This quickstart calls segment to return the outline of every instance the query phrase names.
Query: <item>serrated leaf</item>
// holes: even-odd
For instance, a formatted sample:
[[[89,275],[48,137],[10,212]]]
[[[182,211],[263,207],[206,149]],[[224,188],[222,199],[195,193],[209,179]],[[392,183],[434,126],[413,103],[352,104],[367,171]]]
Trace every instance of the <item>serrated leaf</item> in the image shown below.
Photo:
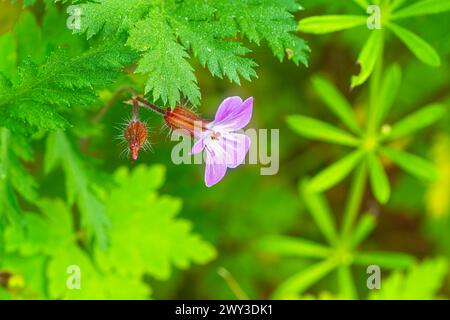
[[[127,31],[129,35],[127,43],[142,55],[136,73],[145,73],[149,77],[146,86],[146,92],[152,95],[154,100],[161,98],[163,102],[173,105],[179,102],[182,95],[190,99],[193,104],[199,104],[200,94],[194,72],[189,63],[191,49],[202,65],[207,67],[214,76],[226,76],[233,82],[240,84],[240,77],[249,80],[256,75],[254,68],[257,64],[245,56],[249,51],[243,44],[238,34],[259,45],[264,39],[280,61],[286,56],[296,64],[302,63],[307,65],[309,48],[305,41],[295,36],[296,24],[293,13],[301,9],[295,0],[231,1],[212,0],[207,2],[198,0],[182,1],[167,0],[164,6],[157,6],[152,0],[115,0],[109,1],[101,0],[80,5],[81,11],[81,28],[77,32],[85,33],[89,37],[102,32],[106,37]]]
[[[183,269],[187,268],[191,263],[205,264],[215,256],[215,249],[191,231],[192,227],[189,222],[175,217],[181,209],[181,201],[176,198],[158,195],[156,188],[148,188],[148,181],[161,179],[160,167],[152,167],[138,166],[131,172],[124,168],[119,169],[115,174],[117,185],[111,192],[105,202],[108,215],[111,221],[111,243],[108,251],[96,250],[95,255],[102,269],[106,271],[115,270],[123,275],[130,275],[149,274],[159,279],[167,279],[170,275],[173,266]],[[129,263],[123,264],[124,259]]]
[[[122,41],[111,41],[110,43],[88,50],[79,56],[73,57],[68,56],[63,50],[56,51],[50,55],[42,66],[38,66],[29,60],[25,61],[19,70],[19,78],[11,86],[0,91],[0,112],[5,112],[5,116],[0,119],[0,125],[7,126],[13,131],[22,130],[33,131],[37,129],[55,129],[65,126],[68,122],[58,113],[70,107],[90,104],[96,100],[96,89],[103,87],[111,83],[117,76],[122,67],[134,59],[135,55],[128,50],[124,49]]]
[[[128,30],[131,26],[148,12],[151,1],[147,0],[137,0],[132,3],[130,1],[118,0],[97,0],[99,1],[77,4],[81,14],[80,28],[73,30],[76,33],[86,33],[88,39],[102,31],[104,36],[112,36],[122,31]]]
[[[430,259],[416,265],[407,272],[396,271],[383,281],[381,289],[374,291],[369,295],[369,299],[378,300],[388,299],[405,300],[427,300],[436,299],[439,290],[443,285],[443,281],[448,271],[448,262],[442,258]]]
[[[0,127],[0,195],[0,220],[4,219],[8,222],[20,223],[23,213],[19,204],[18,195],[31,203],[36,201],[37,196],[36,189],[37,185],[35,179],[29,175],[22,162],[22,159],[26,161],[32,159],[32,153],[29,144],[22,135],[16,133],[15,138],[9,129]]]
[[[181,92],[195,105],[199,103],[200,97],[200,91],[196,83],[196,79],[193,69],[187,60],[189,56],[184,47],[178,43],[171,27],[165,20],[163,14],[154,9],[150,16],[145,20],[139,22],[130,30],[127,44],[133,48],[143,53],[136,70],[137,73],[143,73],[149,75],[146,85],[145,93],[151,92],[154,100],[161,98],[165,105],[167,103],[174,106],[181,98]]]
[[[93,188],[94,181],[89,177],[85,165],[79,157],[72,146],[65,133],[60,131],[50,133],[47,139],[45,166],[47,172],[55,168],[56,165],[61,165],[66,175],[66,195],[70,206],[76,202],[81,212],[81,222],[83,227],[87,232],[89,239],[95,239],[103,250],[108,246],[108,234],[109,222],[105,212],[104,204],[98,198],[94,193]]]
[[[221,78],[224,76],[228,77],[230,81],[240,84],[240,76],[249,81],[253,77],[257,77],[254,68],[257,64],[244,56],[251,51],[238,42],[228,41],[222,38],[225,35],[233,36],[235,31],[219,21],[208,21],[209,15],[205,15],[201,21],[202,16],[196,18],[200,20],[187,24],[178,22],[186,16],[186,10],[181,10],[177,12],[178,18],[171,20],[177,27],[177,31],[181,41],[187,49],[191,48],[193,52],[203,66],[207,66],[211,74]],[[202,37],[198,36],[203,33]]]

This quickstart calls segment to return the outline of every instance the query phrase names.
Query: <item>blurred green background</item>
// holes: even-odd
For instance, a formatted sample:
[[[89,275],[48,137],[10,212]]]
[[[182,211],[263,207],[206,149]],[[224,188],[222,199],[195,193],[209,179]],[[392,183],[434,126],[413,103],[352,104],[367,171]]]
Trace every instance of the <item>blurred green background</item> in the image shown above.
[[[298,192],[298,181],[317,172],[343,155],[343,148],[305,139],[295,134],[286,124],[286,117],[293,114],[302,114],[328,121],[334,121],[311,86],[311,77],[320,73],[331,80],[355,107],[356,114],[363,116],[367,91],[365,85],[350,91],[350,77],[358,71],[355,60],[369,32],[363,28],[327,35],[300,35],[308,41],[311,50],[309,67],[297,67],[288,61],[280,63],[265,46],[251,46],[253,59],[258,63],[258,78],[239,86],[213,77],[193,60],[202,93],[202,100],[197,112],[211,118],[220,102],[227,96],[254,97],[254,113],[250,128],[280,129],[280,170],[275,176],[260,176],[260,165],[246,165],[230,171],[220,183],[211,188],[205,188],[203,180],[203,165],[172,165],[170,158],[172,144],[160,120],[143,110],[140,116],[150,123],[152,151],[143,153],[135,163],[120,155],[123,150],[115,138],[120,132],[120,125],[131,111],[122,102],[130,97],[117,91],[131,81],[142,87],[145,80],[135,76],[124,76],[108,89],[101,92],[99,104],[70,115],[72,126],[68,132],[80,158],[93,172],[95,183],[105,189],[98,191],[101,199],[114,201],[121,209],[115,229],[126,223],[130,233],[154,229],[123,222],[133,209],[133,204],[149,196],[144,189],[147,183],[161,185],[156,195],[170,195],[170,201],[182,201],[177,218],[191,222],[193,232],[211,245],[193,265],[178,263],[165,274],[143,268],[143,284],[151,287],[151,297],[157,299],[235,299],[247,296],[256,299],[269,299],[276,288],[292,275],[311,264],[311,260],[298,257],[281,257],[265,252],[258,245],[262,239],[272,235],[286,235],[321,241],[321,237]],[[363,245],[364,249],[410,253],[419,259],[450,259],[450,116],[448,112],[439,123],[402,142],[413,152],[433,161],[440,171],[440,178],[434,183],[424,183],[408,176],[391,164],[385,163],[392,187],[392,196],[387,205],[378,205],[370,192],[365,192],[362,208],[377,213],[378,225]],[[409,19],[405,26],[425,38],[440,54],[442,65],[437,68],[426,66],[413,57],[400,42],[387,39],[385,63],[398,62],[402,68],[403,76],[400,92],[393,108],[394,115],[401,115],[433,102],[450,103],[450,13]],[[25,9],[19,4],[0,2],[0,66],[3,72],[9,58],[2,53],[6,34],[11,32],[17,41],[16,59],[20,61],[31,54],[38,64],[52,46],[66,46],[75,54],[88,46],[83,37],[71,35],[65,28],[65,14],[62,4],[46,10],[42,2]],[[54,298],[67,297],[51,278],[56,275],[46,268],[50,254],[32,246],[28,251],[15,244],[8,247],[17,257],[0,264],[4,280],[0,284],[0,298]],[[38,182],[40,197],[65,199],[63,170],[59,168],[47,174],[43,171],[46,143],[45,135],[33,137],[34,158],[25,165]],[[430,292],[428,298],[450,298],[450,280],[447,264],[435,262],[428,269],[418,270],[415,278],[405,270],[396,270],[406,279]],[[140,165],[153,168],[158,164],[164,165],[165,182],[139,181],[135,191],[131,180],[118,187],[111,186],[112,174],[122,167],[139,170]],[[319,15],[360,13],[360,9],[350,1],[301,0],[304,9],[297,18]],[[340,294],[335,274],[329,274],[301,294],[300,298],[337,298]],[[325,194],[339,222],[351,181],[347,180]],[[352,275],[360,298],[368,297],[366,268],[353,266]],[[130,288],[129,298],[142,298],[150,295],[144,288],[141,293],[124,277],[118,286]],[[94,298],[115,297],[92,290],[82,297]],[[109,262],[110,265],[133,264],[133,259],[124,254],[121,261]],[[106,104],[110,107],[99,122],[91,121]],[[150,213],[156,216],[167,209],[154,207]],[[394,273],[382,270],[382,282]],[[149,179],[164,179],[148,172]],[[36,211],[34,206],[25,205],[26,211]],[[432,289],[426,289],[426,283],[436,282]],[[49,203],[50,211],[59,204]],[[186,245],[201,246],[194,241]],[[172,245],[181,245],[181,238]],[[62,279],[68,276],[63,269]],[[97,286],[105,285],[103,279]],[[108,267],[103,272],[108,275]]]

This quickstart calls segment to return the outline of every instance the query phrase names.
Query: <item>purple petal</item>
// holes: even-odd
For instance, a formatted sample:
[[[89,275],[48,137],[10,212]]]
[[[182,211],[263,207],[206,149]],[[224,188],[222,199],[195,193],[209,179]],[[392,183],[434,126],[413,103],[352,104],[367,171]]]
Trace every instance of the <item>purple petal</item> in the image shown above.
[[[206,147],[207,156],[206,160],[205,179],[205,183],[207,187],[210,187],[217,183],[224,177],[227,170],[227,167],[222,158],[223,158],[221,154],[217,154],[210,149]]]
[[[220,144],[225,153],[226,160],[225,161],[228,168],[235,168],[243,163],[248,152],[250,147],[251,141],[249,137],[243,134],[231,133],[224,136],[220,138]]]
[[[202,137],[196,141],[193,146],[191,150],[191,154],[196,154],[202,152],[205,147],[205,140],[208,138],[206,137]]]
[[[243,103],[240,97],[231,97],[224,100],[219,107],[216,113],[214,123],[213,121],[212,126],[220,126],[230,131],[240,130],[246,126],[249,122],[252,116],[253,98],[251,97],[244,101]]]

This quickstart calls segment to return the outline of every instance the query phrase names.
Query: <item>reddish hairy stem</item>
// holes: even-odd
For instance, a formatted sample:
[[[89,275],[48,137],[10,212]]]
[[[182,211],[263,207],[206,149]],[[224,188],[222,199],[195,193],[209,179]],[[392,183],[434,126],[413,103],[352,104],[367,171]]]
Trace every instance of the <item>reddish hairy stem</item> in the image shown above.
[[[142,106],[147,108],[153,111],[162,115],[165,115],[166,113],[167,112],[163,109],[151,103],[142,97],[137,96],[132,99],[138,101]]]

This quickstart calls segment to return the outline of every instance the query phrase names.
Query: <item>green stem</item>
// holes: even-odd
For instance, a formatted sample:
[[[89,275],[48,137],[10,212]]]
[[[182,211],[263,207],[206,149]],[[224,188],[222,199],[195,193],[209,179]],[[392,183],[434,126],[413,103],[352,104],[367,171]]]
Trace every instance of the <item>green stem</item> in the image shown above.
[[[347,239],[353,227],[361,205],[364,194],[366,182],[367,175],[366,164],[364,160],[358,167],[354,175],[352,182],[350,194],[348,198],[345,211],[343,220],[341,233],[343,239]]]
[[[337,270],[338,274],[338,280],[340,293],[341,297],[340,298],[351,300],[357,299],[357,293],[351,272],[350,267],[346,265],[340,265]]]
[[[218,273],[226,282],[229,287],[231,290],[239,300],[249,300],[249,297],[241,287],[237,281],[230,273],[227,269],[223,268],[219,268]]]
[[[380,50],[377,54],[378,56],[376,64],[372,75],[370,79],[369,86],[369,100],[367,114],[367,136],[374,136],[376,133],[376,111],[380,90],[382,78],[383,60],[384,45],[384,41],[382,38],[382,44]],[[380,32],[383,32],[382,37],[384,39],[384,33],[381,29]]]
[[[347,203],[342,226],[342,237],[346,239],[353,227],[361,204],[364,193],[367,175],[366,163],[362,162],[356,172],[353,180],[350,194]],[[383,66],[384,40],[382,43],[380,50],[377,54],[378,56],[374,71],[370,79],[369,88],[369,100],[367,114],[367,131],[366,133],[368,138],[376,136],[376,125],[375,116],[382,78]],[[382,36],[384,38],[384,32]]]

